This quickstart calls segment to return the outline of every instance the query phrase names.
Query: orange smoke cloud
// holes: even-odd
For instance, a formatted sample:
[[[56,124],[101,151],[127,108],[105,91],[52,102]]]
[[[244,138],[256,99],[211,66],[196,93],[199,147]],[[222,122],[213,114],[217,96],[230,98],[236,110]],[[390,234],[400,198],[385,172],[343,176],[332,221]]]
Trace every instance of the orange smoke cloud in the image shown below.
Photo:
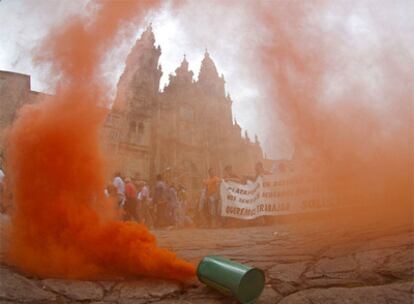
[[[159,1],[94,1],[88,5],[88,17],[76,17],[49,35],[43,44],[37,58],[52,65],[53,77],[60,77],[56,94],[35,104],[23,106],[10,132],[6,162],[14,199],[15,209],[12,217],[11,244],[7,260],[26,272],[42,276],[78,278],[99,278],[123,275],[144,276],[181,280],[185,280],[194,276],[195,270],[193,265],[177,258],[174,253],[157,247],[155,238],[144,226],[131,222],[118,221],[112,204],[102,195],[105,184],[104,157],[100,148],[99,134],[106,112],[102,107],[109,103],[106,99],[107,88],[100,77],[101,62],[107,51],[115,44],[121,30],[128,29],[128,23],[138,20],[150,9],[157,7]]]
[[[338,30],[333,29],[333,25],[326,25],[328,18],[336,18],[343,23],[358,20],[349,18],[356,10],[356,5],[337,5],[321,1],[307,3],[292,1],[262,4],[257,10],[260,22],[266,26],[269,35],[260,49],[260,54],[271,83],[272,107],[279,112],[289,130],[297,151],[310,151],[318,165],[313,169],[324,173],[330,189],[340,198],[345,198],[352,190],[354,199],[370,205],[354,211],[364,209],[374,216],[386,213],[390,219],[395,214],[404,215],[412,221],[413,203],[413,159],[414,153],[412,104],[413,92],[408,84],[413,77],[410,57],[406,53],[401,36],[395,35],[401,28],[387,29],[393,23],[376,20],[382,16],[372,9],[369,21],[374,27],[374,34],[367,31],[362,38],[365,48],[358,54],[357,46],[346,40],[344,25]],[[329,91],[332,81],[338,90]],[[336,9],[328,17],[326,13],[330,9]],[[380,43],[371,42],[373,35]],[[348,18],[341,18],[341,14],[347,14]],[[371,82],[363,81],[369,77]]]

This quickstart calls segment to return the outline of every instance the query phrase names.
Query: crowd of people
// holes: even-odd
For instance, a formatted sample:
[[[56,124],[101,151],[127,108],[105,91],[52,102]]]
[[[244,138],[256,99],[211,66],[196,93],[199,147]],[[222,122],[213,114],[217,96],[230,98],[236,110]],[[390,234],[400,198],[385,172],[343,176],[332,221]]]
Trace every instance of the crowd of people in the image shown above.
[[[260,176],[271,173],[264,169],[263,164],[260,162],[255,165],[255,176],[240,176],[234,173],[232,166],[228,165],[224,169],[222,177],[219,177],[214,168],[209,168],[207,177],[203,182],[199,199],[198,204],[188,202],[186,189],[182,185],[173,183],[171,178],[164,178],[163,174],[158,174],[154,183],[151,188],[146,181],[138,180],[134,180],[128,177],[124,178],[119,171],[115,174],[112,181],[105,190],[107,196],[115,199],[119,208],[123,211],[123,216],[124,220],[132,220],[146,224],[149,228],[158,227],[178,228],[185,227],[208,227],[213,228],[225,225],[227,220],[221,217],[220,184],[222,180],[227,181],[231,181],[243,184],[247,183],[249,180],[254,181]],[[170,177],[170,169],[166,169],[165,175]]]
[[[123,220],[131,220],[143,223],[150,227],[179,227],[190,226],[194,223],[188,215],[188,207],[185,187],[172,182],[166,181],[161,174],[157,175],[154,185],[151,190],[146,180],[134,180],[129,177],[123,178],[120,172],[117,172],[112,181],[105,190],[106,195],[115,199],[120,210],[123,210]]]
[[[225,225],[231,220],[225,219],[221,215],[220,184],[222,180],[235,182],[245,184],[250,180],[255,181],[257,177],[272,173],[265,170],[262,163],[258,162],[255,166],[255,175],[251,176],[241,176],[234,173],[232,166],[226,165],[220,178],[214,168],[208,169],[208,175],[201,185],[201,190],[198,202],[190,202],[187,196],[187,191],[183,185],[175,183],[171,175],[171,169],[167,169],[164,173],[156,176],[155,182],[150,185],[147,181],[125,177],[119,172],[114,174],[113,178],[108,184],[105,189],[105,195],[115,201],[123,220],[135,221],[144,224],[150,228],[172,228],[195,227],[208,227],[213,228]],[[0,212],[8,212],[7,208],[4,200],[5,194],[4,172],[0,166]]]

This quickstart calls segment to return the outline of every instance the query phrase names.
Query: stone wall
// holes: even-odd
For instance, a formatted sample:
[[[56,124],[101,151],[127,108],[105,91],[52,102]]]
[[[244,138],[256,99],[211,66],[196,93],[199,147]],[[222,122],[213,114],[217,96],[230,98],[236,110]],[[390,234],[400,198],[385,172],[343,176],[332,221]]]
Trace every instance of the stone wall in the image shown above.
[[[30,83],[30,76],[23,74],[6,71],[0,71],[0,152],[1,158],[4,157],[5,149],[5,140],[7,128],[11,126],[12,122],[16,119],[18,112],[22,105],[29,103],[33,103],[40,98],[48,95],[37,92],[31,90]]]

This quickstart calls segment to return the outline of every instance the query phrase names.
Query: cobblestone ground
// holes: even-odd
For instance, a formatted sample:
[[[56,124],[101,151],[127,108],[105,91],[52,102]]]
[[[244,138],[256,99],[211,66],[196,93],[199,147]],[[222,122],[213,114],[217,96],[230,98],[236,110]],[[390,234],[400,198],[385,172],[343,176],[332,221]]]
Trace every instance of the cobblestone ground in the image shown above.
[[[356,226],[332,225],[337,221],[332,220],[324,222],[310,220],[305,223],[281,223],[270,226],[235,229],[201,229],[165,230],[155,231],[161,245],[175,251],[179,256],[195,262],[205,255],[218,255],[262,268],[266,273],[266,288],[257,303],[303,304],[332,303],[374,303],[378,304],[403,303],[414,303],[414,229],[411,222],[382,225],[374,222]],[[166,304],[183,303],[236,303],[236,302],[195,281],[187,285],[181,285],[173,282],[143,279],[139,280],[108,281],[100,282],[28,278],[4,265],[0,269],[0,303],[70,303],[119,304],[162,303]]]

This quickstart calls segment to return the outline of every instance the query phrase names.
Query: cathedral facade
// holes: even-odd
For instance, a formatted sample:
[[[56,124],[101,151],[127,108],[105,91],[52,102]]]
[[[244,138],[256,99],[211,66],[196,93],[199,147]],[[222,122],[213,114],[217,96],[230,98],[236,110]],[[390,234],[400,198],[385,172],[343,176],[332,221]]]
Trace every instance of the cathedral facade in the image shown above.
[[[206,51],[196,82],[185,57],[162,92],[159,90],[162,73],[159,63],[161,48],[155,46],[155,38],[151,28],[148,28],[137,41],[127,59],[126,67],[117,84],[117,96],[104,124],[102,132],[103,146],[109,159],[110,172],[120,171],[124,176],[153,181],[157,174],[167,174],[177,184],[183,184],[193,197],[198,194],[209,168],[215,168],[216,174],[221,175],[226,165],[232,165],[235,173],[242,174],[252,174],[255,161],[263,161],[263,153],[257,138],[250,140],[246,131],[243,137],[241,128],[233,118],[232,111],[232,100],[225,90],[224,76],[220,76],[210,55]],[[15,118],[18,110],[23,104],[36,102],[48,95],[32,91],[30,87],[30,76],[6,71],[0,71],[0,156],[5,152],[5,131]]]
[[[181,64],[169,78],[169,83],[161,93],[159,89],[162,72],[158,63],[161,52],[160,46],[155,47],[155,36],[149,27],[138,40],[127,58],[126,67],[118,83],[116,100],[105,124],[104,132],[105,146],[112,158],[115,170],[119,170],[124,174],[147,180],[153,180],[154,176],[167,171],[171,172],[175,182],[184,185],[187,189],[198,192],[209,168],[214,168],[217,174],[221,174],[226,165],[232,165],[235,172],[241,174],[252,174],[254,163],[263,160],[263,153],[257,135],[253,141],[249,139],[247,132],[242,136],[241,128],[233,118],[232,109],[232,99],[226,94],[224,77],[220,76],[212,59],[206,50],[196,82],[193,73],[189,68],[185,56]]]

